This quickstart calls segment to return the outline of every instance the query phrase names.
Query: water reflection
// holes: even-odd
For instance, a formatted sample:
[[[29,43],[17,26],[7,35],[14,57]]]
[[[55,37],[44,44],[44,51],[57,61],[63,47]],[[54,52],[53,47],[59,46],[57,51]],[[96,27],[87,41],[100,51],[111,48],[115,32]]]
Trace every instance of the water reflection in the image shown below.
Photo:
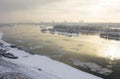
[[[86,65],[86,62],[89,62],[91,67],[92,63],[91,65],[92,62],[94,66],[95,64],[96,63],[100,68],[102,67],[103,71],[105,66],[106,67],[109,69],[112,69],[112,67],[115,72],[119,66],[119,61],[115,59],[120,59],[120,41],[112,40],[107,40],[103,38],[100,38],[99,35],[94,35],[79,34],[79,36],[67,36],[64,34],[59,34],[58,32],[54,34],[53,33],[49,33],[44,30],[42,31],[45,31],[45,33],[40,31],[40,26],[35,26],[31,25],[27,26],[21,26],[21,25],[14,28],[8,28],[1,30],[5,33],[4,34],[3,40],[4,40],[10,43],[14,44],[18,46],[22,46],[26,48],[31,50],[33,53],[37,53],[38,54],[47,56],[59,61],[63,62],[72,66],[76,67],[74,64],[74,60],[76,62],[77,59],[78,63],[77,61],[77,64],[79,64],[78,62],[85,62]],[[117,65],[113,62],[118,62]],[[79,70],[81,67],[77,67]],[[100,69],[96,68],[100,71],[102,70]],[[72,62],[71,60],[72,58]],[[99,66],[100,64],[101,66]],[[115,69],[114,67],[115,65]]]
[[[11,39],[11,40],[6,40],[8,41],[17,44],[15,43],[22,45],[19,43],[12,40],[22,40],[24,42],[26,42],[25,46],[32,47],[28,45],[30,45],[37,46],[35,45],[40,46],[41,46],[42,43],[43,47],[49,46],[47,47],[51,48],[53,45],[53,49],[52,50],[55,50],[54,48],[55,45],[55,47],[57,46],[62,48],[60,50],[64,51],[77,53],[80,54],[90,55],[94,56],[110,58],[112,60],[118,58],[120,58],[120,53],[119,55],[120,47],[120,42],[118,41],[108,40],[101,38],[97,35],[84,35],[80,34],[77,38],[74,34],[73,37],[67,37],[63,35],[59,35],[57,32],[57,34],[45,33],[40,32],[40,26],[32,26],[28,25],[30,26],[17,26],[16,28],[6,29],[5,28],[4,32],[6,36],[6,38]],[[50,41],[52,43],[47,43],[46,41]],[[48,51],[46,51],[46,53],[51,53]],[[40,51],[38,47],[38,52]],[[31,42],[32,40],[33,42],[33,43]],[[56,52],[57,50],[56,48]],[[54,51],[50,51],[52,52]]]
[[[94,43],[97,43],[95,44],[99,46],[99,44],[103,44],[103,45],[100,45],[103,47],[99,48],[95,47],[94,49],[96,50],[100,50],[100,51],[97,56],[100,56],[108,58],[112,61],[115,59],[120,59],[120,54],[116,52],[120,51],[119,50],[119,46],[117,46],[117,43],[119,43],[119,41],[106,39],[104,40],[101,38],[99,38],[91,37],[95,39],[90,39],[88,36],[89,40],[88,38],[89,42],[93,42],[94,40]],[[69,34],[70,33],[62,32],[56,32],[55,30],[54,34],[63,35],[68,36]],[[99,35],[95,33],[81,33],[81,35],[89,36],[91,35],[95,36],[93,35]],[[70,38],[71,36],[75,37],[77,35],[79,36],[79,34],[77,34],[76,35],[71,33],[71,34]],[[76,49],[74,50],[78,49],[76,50],[79,51],[79,48],[72,48],[73,50]],[[75,39],[79,39],[80,41],[81,38],[82,37],[78,38],[74,38]],[[104,43],[106,44],[104,45],[103,43]],[[45,33],[47,32],[42,32]],[[45,29],[44,31],[46,31]],[[51,34],[53,34],[52,32]],[[97,53],[96,51],[95,53]],[[94,48],[94,45],[93,46]],[[87,50],[87,47],[86,48]],[[102,54],[99,54],[100,53]]]
[[[107,45],[105,53],[106,53],[106,57],[108,57],[112,60],[116,59],[120,59],[120,52],[119,54],[120,50],[120,47],[118,46],[119,44],[119,42],[112,40],[109,41],[111,42]]]

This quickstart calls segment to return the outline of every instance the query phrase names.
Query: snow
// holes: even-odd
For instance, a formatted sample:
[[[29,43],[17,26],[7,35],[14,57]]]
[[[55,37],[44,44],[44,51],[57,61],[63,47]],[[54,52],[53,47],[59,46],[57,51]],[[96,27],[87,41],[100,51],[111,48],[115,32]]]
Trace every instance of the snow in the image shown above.
[[[79,66],[85,68],[90,68],[91,71],[102,74],[106,75],[110,75],[108,74],[112,73],[112,70],[107,68],[105,68],[95,63],[84,62],[80,62],[79,60],[71,58],[72,61],[74,65]]]
[[[69,35],[73,36],[77,36],[77,37],[81,34],[73,33],[61,32],[56,31],[56,33],[69,36]]]
[[[9,52],[18,57],[18,59],[14,59],[4,58],[3,56],[3,59],[18,65],[21,67],[17,68],[21,71],[34,79],[103,79],[101,78],[88,73],[81,71],[70,66],[65,64],[51,59],[45,56],[37,55],[38,54],[32,55],[28,53],[23,50],[20,50],[16,48],[12,48],[11,49],[10,44],[7,43],[1,40],[0,41],[1,42],[4,44],[5,47],[6,45],[6,49],[10,49],[6,51]],[[3,33],[0,33],[0,39],[2,39]]]

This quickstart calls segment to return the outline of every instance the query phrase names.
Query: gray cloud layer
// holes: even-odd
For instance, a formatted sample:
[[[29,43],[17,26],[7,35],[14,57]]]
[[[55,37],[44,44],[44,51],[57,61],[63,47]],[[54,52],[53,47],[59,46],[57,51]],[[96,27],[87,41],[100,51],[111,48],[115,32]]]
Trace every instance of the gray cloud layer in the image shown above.
[[[42,6],[48,4],[49,4],[56,1],[57,0],[0,0],[0,12],[5,12],[17,10],[20,10],[34,8],[36,6]]]
[[[83,19],[87,21],[107,21],[105,20],[112,21],[119,21],[120,19],[120,0],[0,0],[0,22],[11,22],[28,21],[50,21],[54,19],[54,20],[61,21],[65,20],[74,21],[78,21],[82,19]]]

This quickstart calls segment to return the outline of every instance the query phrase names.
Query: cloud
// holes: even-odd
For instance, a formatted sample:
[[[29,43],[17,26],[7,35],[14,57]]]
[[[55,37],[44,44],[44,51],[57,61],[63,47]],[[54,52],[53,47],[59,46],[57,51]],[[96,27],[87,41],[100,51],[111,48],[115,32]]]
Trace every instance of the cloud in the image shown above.
[[[43,6],[44,4],[44,6],[53,2],[56,2],[56,0],[0,0],[0,12],[7,12],[16,10],[20,10],[29,9],[33,8],[37,6]]]
[[[78,21],[82,19],[88,21],[102,21],[109,20],[116,21],[116,17],[115,19],[116,16],[118,21],[120,20],[119,16],[120,18],[120,0],[0,0],[0,21],[14,22],[29,21],[38,21],[36,22],[43,21],[49,21],[53,20],[60,21],[66,20],[71,21]]]

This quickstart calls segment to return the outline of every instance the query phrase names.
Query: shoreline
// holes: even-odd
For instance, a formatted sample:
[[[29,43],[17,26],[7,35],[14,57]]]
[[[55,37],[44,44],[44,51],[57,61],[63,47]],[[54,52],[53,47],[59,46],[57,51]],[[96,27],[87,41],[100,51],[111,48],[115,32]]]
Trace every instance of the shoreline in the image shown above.
[[[5,57],[1,58],[7,61],[11,62],[20,66],[21,66],[20,70],[26,74],[28,73],[28,75],[33,77],[33,79],[41,79],[39,78],[41,74],[44,75],[44,77],[42,76],[43,79],[44,79],[44,78],[45,76],[48,77],[49,79],[49,77],[53,79],[82,79],[80,78],[89,79],[103,79],[99,77],[93,75],[79,70],[67,65],[57,61],[53,60],[52,59],[45,56],[41,56],[36,54],[34,55],[28,53],[23,50],[20,50],[16,48],[13,48],[9,47],[10,44],[7,43],[2,40],[1,40],[3,35],[3,33],[0,33],[0,42],[1,42],[5,45],[3,46],[8,46],[7,49],[10,49],[6,52],[9,52],[18,57],[18,59],[14,59],[4,58]],[[23,68],[25,69],[22,69],[22,67],[23,65],[24,66]],[[34,73],[32,72],[30,71],[34,71]],[[26,71],[24,70],[27,69]],[[27,72],[29,71],[30,73]],[[48,78],[45,78],[46,79]]]

